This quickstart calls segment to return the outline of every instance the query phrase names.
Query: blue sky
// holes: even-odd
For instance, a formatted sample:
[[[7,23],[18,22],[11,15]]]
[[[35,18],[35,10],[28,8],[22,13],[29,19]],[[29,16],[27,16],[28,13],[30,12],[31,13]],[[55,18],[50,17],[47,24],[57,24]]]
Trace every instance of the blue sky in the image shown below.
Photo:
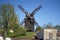
[[[34,16],[37,23],[41,26],[43,26],[45,24],[52,23],[53,27],[55,25],[60,25],[60,0],[0,0],[0,5],[9,3],[13,5],[16,13],[18,15],[19,21],[19,22],[23,22],[22,21],[24,18],[25,14],[19,9],[18,5],[21,5],[24,9],[25,7],[25,10],[29,11],[27,12],[32,12],[34,9],[40,5],[42,5],[42,7]]]

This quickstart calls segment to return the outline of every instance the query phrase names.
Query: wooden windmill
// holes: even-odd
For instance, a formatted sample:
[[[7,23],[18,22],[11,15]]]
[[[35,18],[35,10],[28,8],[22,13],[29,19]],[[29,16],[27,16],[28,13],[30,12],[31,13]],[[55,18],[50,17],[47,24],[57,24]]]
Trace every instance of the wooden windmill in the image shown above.
[[[21,5],[17,6],[22,10],[20,11],[24,11],[23,12],[26,16],[24,19],[24,20],[21,24],[25,23],[25,27],[27,31],[34,31],[34,24],[38,25],[38,24],[35,20],[34,16],[37,11],[39,11],[39,10],[41,7],[41,5],[39,6],[34,10],[33,11],[32,13],[28,13]]]

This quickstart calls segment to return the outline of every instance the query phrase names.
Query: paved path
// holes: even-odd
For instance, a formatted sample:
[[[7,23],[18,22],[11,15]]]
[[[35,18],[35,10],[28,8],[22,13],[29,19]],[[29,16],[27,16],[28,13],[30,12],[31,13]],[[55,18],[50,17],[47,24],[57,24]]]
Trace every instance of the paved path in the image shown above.
[[[36,40],[38,39],[28,38],[12,38],[12,40]]]

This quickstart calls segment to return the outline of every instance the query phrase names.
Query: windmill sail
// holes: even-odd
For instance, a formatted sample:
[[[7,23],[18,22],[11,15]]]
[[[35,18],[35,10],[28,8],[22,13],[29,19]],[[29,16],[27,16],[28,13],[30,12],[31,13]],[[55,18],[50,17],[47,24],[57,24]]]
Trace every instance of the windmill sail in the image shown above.
[[[34,15],[38,10],[39,12],[39,10],[42,6],[41,5],[37,7],[31,14]]]
[[[21,5],[17,6],[21,9],[22,12],[23,10],[23,13],[28,14],[28,13]]]

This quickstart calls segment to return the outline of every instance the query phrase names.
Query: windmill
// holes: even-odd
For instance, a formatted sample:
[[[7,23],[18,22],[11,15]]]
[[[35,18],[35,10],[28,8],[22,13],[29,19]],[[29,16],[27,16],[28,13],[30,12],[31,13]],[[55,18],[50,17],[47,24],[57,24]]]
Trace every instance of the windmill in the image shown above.
[[[39,6],[34,10],[33,11],[32,13],[28,13],[21,5],[17,6],[22,10],[20,11],[24,11],[22,12],[27,16],[23,19],[25,20],[20,24],[26,23],[25,24],[26,31],[32,31],[33,33],[34,29],[34,28],[35,23],[38,27],[38,24],[35,20],[34,16],[37,11],[39,11],[39,10],[41,7],[41,5]]]

